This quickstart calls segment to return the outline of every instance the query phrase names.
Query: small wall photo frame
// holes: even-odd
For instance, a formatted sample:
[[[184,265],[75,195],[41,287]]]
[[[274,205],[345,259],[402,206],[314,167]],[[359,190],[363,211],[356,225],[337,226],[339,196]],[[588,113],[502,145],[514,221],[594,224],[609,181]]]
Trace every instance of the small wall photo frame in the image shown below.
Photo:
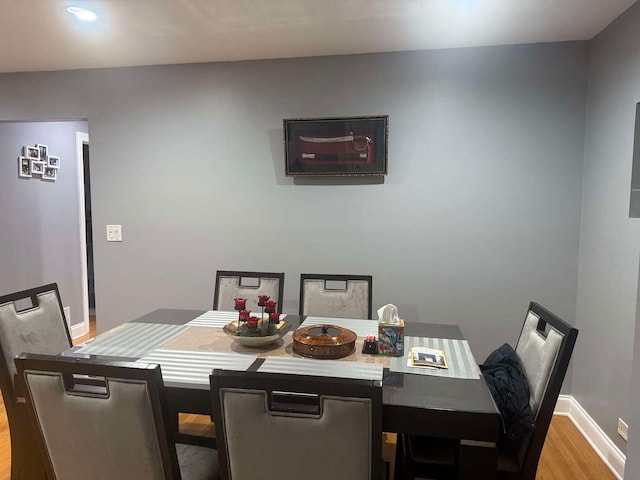
[[[44,168],[45,170],[46,163],[41,161],[37,161],[33,159],[30,160],[31,164],[31,174],[34,175],[42,175],[44,172]]]
[[[39,160],[40,158],[40,151],[38,147],[27,146],[23,146],[22,153],[23,156],[26,157],[30,159],[34,159]]]
[[[55,181],[57,178],[57,169],[55,168],[50,167],[46,166],[42,175],[42,179],[45,180]]]
[[[32,159],[24,156],[18,157],[19,177],[28,178],[32,178],[31,167],[31,163]]]
[[[40,144],[36,144],[35,147],[38,148],[39,152],[39,157],[42,161],[46,161],[48,156],[48,146],[46,145]]]
[[[56,169],[60,168],[60,157],[54,156],[48,156],[48,167]]]
[[[285,167],[286,176],[350,176],[387,175],[388,116],[379,116],[302,119],[284,119]]]

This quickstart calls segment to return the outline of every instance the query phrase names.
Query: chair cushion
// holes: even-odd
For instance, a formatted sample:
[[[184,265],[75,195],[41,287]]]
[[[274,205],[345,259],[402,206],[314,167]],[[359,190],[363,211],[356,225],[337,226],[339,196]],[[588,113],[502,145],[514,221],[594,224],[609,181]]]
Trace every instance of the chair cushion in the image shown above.
[[[534,313],[529,311],[522,330],[516,349],[525,371],[529,384],[531,397],[530,404],[533,412],[536,416],[541,403],[563,339],[563,335],[551,327],[545,338],[538,329],[539,317]]]
[[[303,315],[366,319],[369,317],[369,282],[362,280],[348,280],[346,290],[337,290],[325,289],[325,281],[322,279],[306,279],[303,286],[304,304],[304,308]]]
[[[206,447],[183,444],[176,444],[176,449],[182,480],[214,480],[218,478],[219,474],[219,467],[217,451]]]
[[[58,298],[54,290],[37,295],[39,306],[21,313],[16,312],[13,302],[0,305],[0,339],[4,353],[5,361],[12,379],[15,377],[16,369],[13,358],[21,353],[57,354],[71,347],[67,334],[62,312],[61,313]]]
[[[275,478],[279,480],[317,480],[334,479],[367,480],[371,478],[371,403],[369,399],[323,396],[320,415],[311,415],[270,412],[267,408],[267,392],[241,389],[221,389],[221,400],[224,429],[231,479],[268,480]],[[320,463],[322,468],[309,468]]]
[[[165,478],[150,399],[146,383],[132,380],[108,379],[108,394],[103,397],[76,395],[66,391],[62,374],[25,371],[25,379],[52,464],[58,478],[89,478],[97,480],[145,478],[151,480]]]
[[[262,308],[257,305],[258,295],[269,295],[272,300],[278,300],[281,287],[279,278],[260,278],[259,286],[255,287],[244,287],[239,284],[241,279],[237,276],[220,277],[218,286],[219,292],[217,310],[233,310],[235,305],[234,298],[241,297],[247,298],[246,308],[257,313]],[[281,304],[276,307],[282,309]]]

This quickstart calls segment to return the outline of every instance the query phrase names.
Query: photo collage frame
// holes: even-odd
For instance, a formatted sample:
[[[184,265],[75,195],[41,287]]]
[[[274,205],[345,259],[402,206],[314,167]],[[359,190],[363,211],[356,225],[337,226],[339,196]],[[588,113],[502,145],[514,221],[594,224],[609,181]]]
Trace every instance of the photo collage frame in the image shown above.
[[[19,178],[30,178],[39,177],[43,180],[50,181],[56,181],[58,171],[60,167],[60,156],[49,155],[49,146],[42,144],[37,144],[34,146],[23,146],[22,151],[18,159]]]

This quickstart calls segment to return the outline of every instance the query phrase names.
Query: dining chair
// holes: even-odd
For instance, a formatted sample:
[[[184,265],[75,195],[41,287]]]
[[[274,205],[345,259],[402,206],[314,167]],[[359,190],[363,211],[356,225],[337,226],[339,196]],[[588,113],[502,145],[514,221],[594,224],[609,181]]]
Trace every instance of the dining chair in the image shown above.
[[[175,443],[175,433],[166,428],[166,403],[160,365],[154,364],[98,360],[22,353],[14,360],[31,422],[38,434],[36,443],[42,455],[49,480],[82,479],[107,480],[111,479],[180,480],[213,480],[218,478],[218,462],[216,450],[198,445]],[[100,385],[87,385],[76,380],[87,376],[104,380]]]
[[[0,387],[7,415],[11,444],[11,480],[31,480],[45,478],[44,466],[40,458],[32,452],[35,440],[35,432],[31,427],[21,393],[16,384],[16,369],[13,357],[23,352],[50,354],[57,354],[71,347],[71,341],[57,285],[54,283],[6,295],[0,297]]]
[[[258,305],[258,295],[268,295],[273,299],[277,299],[277,307],[278,311],[282,312],[282,307],[284,287],[284,273],[255,272],[237,271],[225,271],[217,270],[214,295],[213,310],[234,310],[234,299],[239,297],[247,299],[246,306],[247,310],[257,311],[261,308]]]
[[[530,405],[535,417],[535,425],[532,431],[515,444],[505,443],[499,446],[497,461],[497,478],[503,480],[535,480],[539,459],[578,334],[579,331],[536,302],[531,302],[529,306],[515,350],[522,364],[530,389]],[[397,461],[403,470],[403,478],[412,478],[433,472],[438,462],[433,462],[434,457],[447,460],[449,467],[455,460],[457,446],[448,441],[440,442],[439,451],[430,452],[429,447],[438,444],[437,439],[422,439],[412,436],[404,438],[404,443],[399,445]],[[473,468],[473,466],[458,465],[457,468]],[[445,475],[450,474],[452,469],[444,469]]]
[[[220,462],[221,478],[225,480],[361,480],[379,480],[382,472],[381,450],[382,446],[382,387],[373,381],[255,372],[234,372],[215,369],[210,377],[212,400]]]
[[[299,315],[366,319],[370,319],[372,312],[372,276],[358,275],[310,274],[301,274],[300,281]]]

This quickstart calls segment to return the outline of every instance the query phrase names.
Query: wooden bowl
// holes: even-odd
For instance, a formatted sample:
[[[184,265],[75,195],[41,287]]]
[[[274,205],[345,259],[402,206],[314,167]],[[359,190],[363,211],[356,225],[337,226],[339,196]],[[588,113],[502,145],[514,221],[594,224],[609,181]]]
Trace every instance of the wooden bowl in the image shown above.
[[[357,337],[354,331],[335,325],[327,325],[319,324],[297,329],[293,334],[293,348],[294,352],[302,356],[319,359],[335,359],[342,358],[351,354],[355,351],[355,344]]]

